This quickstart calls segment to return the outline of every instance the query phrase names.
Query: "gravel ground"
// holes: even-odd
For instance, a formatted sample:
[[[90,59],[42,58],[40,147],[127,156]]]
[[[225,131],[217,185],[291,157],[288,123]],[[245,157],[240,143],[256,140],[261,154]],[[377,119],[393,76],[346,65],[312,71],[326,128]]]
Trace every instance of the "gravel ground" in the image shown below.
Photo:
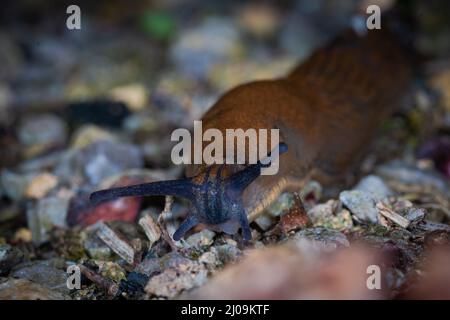
[[[405,108],[384,123],[370,151],[345,186],[324,187],[314,180],[296,192],[284,193],[251,224],[253,240],[245,244],[239,235],[230,236],[203,229],[180,241],[173,241],[171,237],[189,208],[181,199],[168,197],[123,198],[96,205],[89,204],[88,194],[101,188],[170,179],[182,176],[182,168],[172,164],[170,134],[175,128],[191,126],[223,92],[242,82],[279,77],[345,27],[362,5],[357,1],[340,2],[320,1],[287,1],[278,6],[253,2],[201,5],[192,1],[156,1],[153,7],[145,2],[128,3],[119,0],[113,5],[81,4],[82,30],[68,30],[65,26],[65,7],[38,1],[24,5],[9,4],[1,14],[0,45],[0,111],[0,299],[201,299],[220,298],[243,299],[413,299],[450,298],[450,224],[450,66],[449,62],[450,11],[424,2],[414,2],[409,11],[418,18],[414,42],[417,51],[427,56],[424,69]]]

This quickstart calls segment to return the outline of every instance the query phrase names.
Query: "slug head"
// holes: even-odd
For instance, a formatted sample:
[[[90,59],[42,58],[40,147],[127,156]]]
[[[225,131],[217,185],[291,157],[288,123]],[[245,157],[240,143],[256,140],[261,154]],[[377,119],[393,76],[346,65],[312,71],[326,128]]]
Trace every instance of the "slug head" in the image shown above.
[[[210,228],[230,234],[235,234],[241,226],[244,240],[251,240],[251,233],[242,198],[243,191],[261,174],[261,169],[270,166],[270,162],[263,164],[259,160],[256,164],[252,164],[241,170],[225,178],[223,174],[224,165],[220,165],[215,174],[211,174],[212,166],[208,167],[205,172],[191,178],[175,180],[155,182],[103,190],[92,193],[90,199],[93,204],[114,199],[118,197],[133,196],[144,196],[169,195],[182,197],[188,199],[192,205],[192,210],[172,237],[177,241],[191,229],[201,222]],[[287,151],[286,143],[280,143],[277,147],[280,154]]]

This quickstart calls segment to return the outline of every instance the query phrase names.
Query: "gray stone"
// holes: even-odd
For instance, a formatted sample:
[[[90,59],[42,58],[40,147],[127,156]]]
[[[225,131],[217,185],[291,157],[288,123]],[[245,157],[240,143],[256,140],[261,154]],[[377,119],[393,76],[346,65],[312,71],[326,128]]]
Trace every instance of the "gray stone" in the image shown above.
[[[47,240],[48,240],[48,232],[54,227],[66,227],[66,220],[69,203],[69,197],[50,196],[45,198],[40,199],[33,205],[31,203],[27,211],[27,216],[28,226],[32,233],[32,239],[34,243],[39,244]]]
[[[221,62],[228,61],[237,53],[239,46],[239,33],[232,20],[228,20],[223,18],[207,18],[205,21],[196,27],[182,31],[178,39],[173,45],[170,53],[171,57],[182,73],[185,73],[198,78],[205,78],[213,66]]]
[[[71,147],[76,149],[77,148],[82,148],[88,146],[88,145],[97,141],[106,140],[110,141],[117,142],[118,138],[114,134],[108,130],[96,125],[90,124],[86,124],[77,129],[72,135],[71,140]]]
[[[230,244],[222,244],[224,245],[215,246],[217,253],[219,261],[224,265],[231,262],[235,262],[241,257],[243,253],[242,252],[236,245]]]
[[[52,290],[47,287],[41,285],[25,279],[10,279],[5,282],[0,283],[0,300],[65,300],[70,298],[58,291]]]
[[[213,242],[214,240],[215,232],[212,231],[207,229],[205,229],[192,235],[187,238],[186,241],[191,247],[201,248],[210,246]]]
[[[86,235],[86,239],[84,242],[84,248],[91,258],[97,260],[110,260],[112,255],[112,250],[96,235],[97,229],[88,229]]]
[[[143,164],[143,158],[142,153],[139,148],[131,144],[123,143],[119,143],[111,141],[96,141],[79,150],[75,150],[72,154],[62,159],[55,170],[56,174],[70,181],[76,176],[84,177],[90,183],[95,185],[107,178],[119,174],[128,169],[142,168]]]
[[[331,199],[325,203],[319,204],[308,210],[308,214],[314,227],[321,226],[327,228],[339,230],[345,230],[353,228],[353,223],[351,215],[349,211],[345,209],[340,209],[340,205],[339,201]]]
[[[13,278],[25,279],[39,284],[52,290],[58,291],[62,293],[67,293],[70,291],[67,286],[67,273],[58,267],[63,267],[61,261],[57,260],[47,260],[45,261],[36,261],[24,264],[16,267],[12,274]]]
[[[267,207],[265,211],[271,216],[273,217],[277,217],[281,215],[291,208],[294,203],[294,197],[292,193],[285,192],[280,195],[269,207]]]
[[[266,231],[272,227],[276,222],[275,218],[267,214],[261,214],[263,215],[259,215],[254,221],[263,231]]]
[[[406,208],[404,213],[404,217],[410,221],[412,223],[416,223],[421,221],[425,218],[426,214],[426,211],[423,209],[422,208],[410,207],[411,208]]]
[[[450,193],[450,187],[448,182],[440,175],[436,171],[420,169],[401,161],[396,160],[377,168],[376,173],[384,178],[408,185],[419,185],[425,189],[434,189],[442,193],[446,194]]]
[[[376,208],[376,200],[368,193],[363,191],[357,190],[352,190],[350,191],[344,191],[340,193],[339,198],[342,203],[349,209],[351,213],[357,217],[361,221],[376,223],[378,222],[378,212]]]
[[[55,115],[49,114],[39,114],[41,115],[26,117],[20,124],[18,132],[18,138],[22,144],[29,147],[31,146],[35,147],[38,145],[45,147],[61,146],[67,141],[67,127],[64,121]]]
[[[354,190],[365,191],[363,192],[369,193],[372,197],[378,201],[380,201],[388,197],[393,195],[393,191],[389,188],[379,176],[373,175],[369,175],[360,180],[360,181],[354,188]]]
[[[37,175],[33,173],[25,174],[16,173],[10,170],[4,169],[0,174],[0,181],[1,189],[2,193],[6,195],[10,198],[17,201],[22,200],[25,196],[26,190],[31,180]]]
[[[349,247],[350,244],[346,236],[342,233],[338,231],[321,227],[315,227],[301,230],[294,234],[293,236],[289,237],[287,241],[294,244],[298,247],[302,249],[310,249],[321,251],[332,251],[340,247]]]
[[[146,285],[145,290],[149,295],[154,295],[160,297],[174,298],[184,291],[203,285],[207,279],[208,271],[204,264],[187,259],[185,263],[181,264],[176,267],[168,268],[158,275],[152,277]]]
[[[13,93],[9,87],[0,83],[0,125],[7,127],[12,124],[13,119],[11,118],[12,107],[11,105],[13,97]]]
[[[183,256],[177,252],[171,252],[167,254],[160,258],[160,265],[163,271],[164,270],[168,268],[177,268],[181,265],[187,264],[191,262],[191,260]]]
[[[160,262],[160,258],[157,258],[153,257],[151,258],[147,258],[137,265],[134,271],[138,273],[144,274],[150,277],[157,273],[160,273],[162,270]]]
[[[331,219],[337,210],[339,203],[338,201],[334,200],[329,200],[325,203],[323,203],[315,205],[315,206],[308,210],[308,216],[310,217],[311,221],[313,224],[320,223],[325,220],[327,219]]]
[[[18,264],[22,261],[24,256],[22,252],[18,249],[7,244],[2,244],[4,245],[0,245],[0,276],[7,275],[14,266]]]
[[[207,266],[212,268],[216,268],[218,265],[219,264],[217,251],[214,247],[210,250],[204,253],[199,257],[198,262],[203,263]]]

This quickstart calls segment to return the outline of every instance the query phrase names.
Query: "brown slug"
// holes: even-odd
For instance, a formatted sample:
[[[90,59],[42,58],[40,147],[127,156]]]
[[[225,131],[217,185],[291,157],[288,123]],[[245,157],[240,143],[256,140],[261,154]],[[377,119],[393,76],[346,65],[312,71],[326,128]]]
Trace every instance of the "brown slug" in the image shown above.
[[[92,203],[127,196],[175,195],[191,200],[192,208],[189,215],[172,237],[177,240],[196,225],[201,223],[212,229],[234,234],[241,228],[245,240],[252,239],[249,223],[284,190],[301,187],[309,179],[313,178],[324,184],[348,171],[361,157],[373,137],[380,122],[400,106],[412,82],[413,74],[409,57],[396,38],[386,30],[369,30],[365,36],[359,36],[351,31],[346,32],[330,44],[316,51],[304,62],[283,78],[272,80],[253,82],[241,85],[225,93],[202,118],[204,129],[215,128],[224,133],[226,129],[279,129],[280,137],[279,172],[275,175],[261,175],[262,162],[248,165],[193,165],[188,168],[185,179],[156,182],[94,192],[91,196]]]

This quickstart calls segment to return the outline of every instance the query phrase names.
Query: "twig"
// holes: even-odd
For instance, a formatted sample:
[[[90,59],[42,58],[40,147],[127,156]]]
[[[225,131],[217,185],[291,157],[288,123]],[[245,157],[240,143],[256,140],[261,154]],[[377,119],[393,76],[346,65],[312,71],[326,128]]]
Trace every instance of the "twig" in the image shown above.
[[[143,216],[139,221],[139,223],[143,229],[146,235],[150,242],[150,246],[151,248],[153,244],[160,239],[161,235],[161,231],[157,224],[156,224],[151,216],[147,214],[147,215]]]
[[[113,281],[98,274],[92,270],[88,268],[83,265],[79,265],[80,272],[90,280],[105,290],[109,296],[115,296],[118,294],[119,290],[119,286]]]
[[[163,210],[158,218],[158,222],[164,240],[168,243],[172,250],[177,251],[179,249],[169,234],[168,235],[167,229],[165,226],[165,219],[166,217],[171,215],[172,213],[173,197],[171,196],[166,196],[165,199],[165,206]]]
[[[116,232],[109,227],[103,222],[101,222],[99,228],[97,232],[97,236],[111,248],[111,249],[128,263],[133,265],[135,261],[135,251],[132,246],[125,241],[120,238],[116,233]]]
[[[379,202],[380,203],[377,203],[376,207],[381,215],[386,218],[405,229],[409,226],[411,222],[407,219],[395,212],[383,203]]]

